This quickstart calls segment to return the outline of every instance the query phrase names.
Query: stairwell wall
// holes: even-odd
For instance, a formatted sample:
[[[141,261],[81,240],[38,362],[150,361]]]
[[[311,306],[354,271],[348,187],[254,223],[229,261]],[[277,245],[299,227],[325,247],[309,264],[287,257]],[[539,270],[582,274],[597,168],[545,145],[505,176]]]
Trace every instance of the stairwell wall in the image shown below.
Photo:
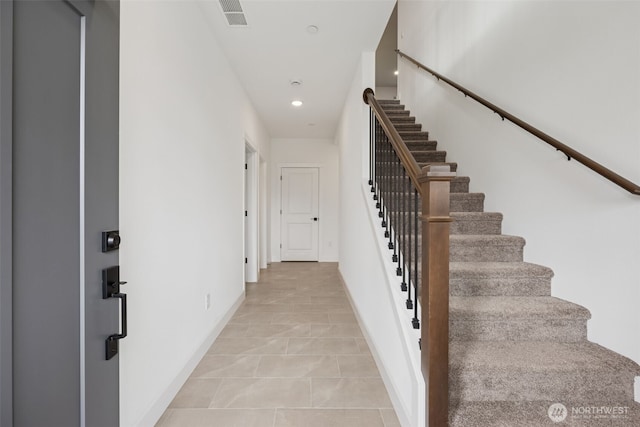
[[[640,2],[546,2],[530,1],[508,2],[436,2],[399,0],[399,48],[421,62],[635,182],[640,184],[640,27]],[[399,60],[399,98],[448,153],[447,160],[459,163],[458,174],[471,176],[471,191],[486,192],[485,210],[504,212],[503,233],[526,237],[525,260],[551,267],[555,272],[552,295],[583,305],[593,313],[588,326],[589,339],[640,362],[640,198],[625,192],[576,162],[567,162],[566,157],[498,116],[403,60]],[[636,384],[636,399],[640,398],[640,386]]]
[[[365,88],[374,86],[375,78],[375,52],[365,52],[362,57],[344,106],[339,127],[336,136],[340,157],[340,229],[339,268],[359,320],[367,337],[392,400],[399,419],[403,426],[424,425],[424,403],[421,398],[424,394],[424,383],[420,373],[413,370],[401,337],[402,333],[393,309],[394,302],[388,291],[389,284],[373,232],[382,232],[382,229],[371,224],[367,208],[363,186],[368,176],[369,108],[363,101],[362,94]]]
[[[251,142],[263,159],[268,161],[269,137],[214,37],[197,2],[151,2],[123,1],[121,7],[120,223],[123,242],[120,250],[121,278],[129,282],[124,288],[129,298],[129,336],[120,343],[121,427],[153,426],[244,296],[243,215],[243,187],[245,139]],[[205,309],[205,297],[211,294],[211,308]]]

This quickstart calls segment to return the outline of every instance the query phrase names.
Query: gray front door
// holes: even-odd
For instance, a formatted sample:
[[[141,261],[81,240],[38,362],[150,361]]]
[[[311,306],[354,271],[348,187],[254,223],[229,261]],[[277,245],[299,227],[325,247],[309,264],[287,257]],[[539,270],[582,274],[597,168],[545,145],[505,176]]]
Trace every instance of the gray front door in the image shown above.
[[[0,263],[2,284],[0,290],[1,345],[0,424],[33,427],[117,426],[119,422],[119,377],[118,356],[106,361],[105,338],[120,331],[119,300],[102,298],[101,270],[118,264],[117,251],[102,253],[100,232],[118,229],[118,87],[119,5],[118,1],[2,0],[0,56],[3,65],[0,92],[2,96],[2,137],[0,151],[0,203]],[[7,369],[13,374],[7,379]]]

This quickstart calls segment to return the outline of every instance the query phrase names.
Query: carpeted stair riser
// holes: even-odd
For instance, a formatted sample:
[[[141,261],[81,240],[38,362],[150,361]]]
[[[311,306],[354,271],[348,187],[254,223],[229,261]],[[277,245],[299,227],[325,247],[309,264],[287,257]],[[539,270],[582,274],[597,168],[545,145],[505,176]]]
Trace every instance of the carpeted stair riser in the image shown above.
[[[523,260],[523,249],[525,242],[521,237],[501,235],[495,236],[474,236],[454,235],[450,237],[450,262],[514,262]]]
[[[413,150],[423,151],[432,150],[437,150],[437,141],[431,140],[423,141],[422,139],[418,141],[404,141],[410,151]]]
[[[549,296],[551,291],[552,270],[546,267],[523,262],[509,263],[471,263],[467,262],[461,263],[451,262],[450,267],[450,295],[455,296]]]
[[[502,427],[539,427],[550,426],[591,427],[638,427],[638,420],[640,420],[640,403],[632,402],[592,401],[587,402],[569,400],[565,398],[560,401],[567,407],[568,415],[566,419],[559,423],[555,423],[549,418],[548,411],[551,405],[560,402],[551,400],[545,401],[531,401],[517,402],[505,401],[473,402],[458,402],[450,408],[449,427],[477,427],[481,426]],[[617,411],[627,413],[606,419],[599,415],[585,415],[584,410],[590,408],[605,408],[612,411],[614,406]],[[579,411],[574,415],[574,410]]]
[[[523,259],[523,249],[525,242],[522,238],[517,236],[497,235],[450,235],[450,262],[521,262]],[[418,248],[418,256],[422,257],[422,247],[419,243]],[[410,238],[407,234],[405,242]],[[418,235],[418,243],[422,237]],[[399,249],[409,249],[401,247]]]
[[[422,124],[417,123],[396,122],[394,125],[396,129],[399,133],[402,132],[420,132],[422,128]]]
[[[411,151],[417,163],[446,163],[446,151],[426,150],[427,149],[418,151],[419,150]],[[384,153],[378,152],[377,155],[380,156],[384,156]],[[379,167],[384,171],[384,166],[380,166]]]
[[[450,186],[450,193],[468,193],[469,185],[469,178],[467,177],[457,176],[452,179]],[[400,177],[400,182],[397,182],[398,177],[391,177],[389,182],[384,181],[384,185],[391,185],[391,193],[394,198],[398,194],[411,194],[410,192],[402,191],[397,191],[398,187],[406,186],[407,184],[408,177]]]
[[[399,109],[393,109],[391,110],[385,110],[385,112],[389,118],[395,117],[410,116],[410,112],[409,110]]]
[[[420,141],[428,141],[429,139],[429,133],[425,131],[407,131],[399,130],[398,132],[400,136],[401,136],[403,140]]]
[[[638,366],[630,360],[602,347],[587,341],[563,343],[558,342],[462,341],[450,341],[449,364],[450,399],[453,405],[458,401],[481,401],[552,400],[561,401],[568,398],[586,401],[633,401],[633,378],[638,372]]]
[[[451,296],[450,301],[450,341],[543,341],[576,342],[586,340],[586,322],[591,317],[589,311],[580,306],[551,296],[537,297],[493,297],[489,296],[475,297],[467,297]]]
[[[501,234],[501,228],[503,216],[499,213],[479,212],[451,212],[451,216],[453,221],[450,225],[450,234],[456,235],[461,234],[472,235],[470,234],[481,235],[497,235]]]
[[[407,114],[408,115],[399,115],[396,114],[392,115],[388,115],[388,116],[390,120],[394,125],[406,123],[415,123],[416,119],[416,118]]]
[[[412,151],[413,156],[418,163],[444,163],[446,160],[446,151]]]
[[[450,212],[483,212],[484,208],[484,193],[465,193],[462,192],[458,193],[450,193]],[[400,206],[398,210],[401,212],[407,209]],[[417,205],[420,206],[420,200]]]
[[[452,172],[456,172],[458,169],[458,164],[454,162],[422,162],[416,162],[421,170],[425,167],[435,163],[442,166],[442,163],[446,164]],[[377,173],[379,179],[386,179],[382,173],[382,171],[386,171],[388,166],[379,164]],[[400,168],[394,165],[391,170],[392,172],[392,178],[394,178],[393,173],[397,173],[398,170],[402,170]]]
[[[459,234],[474,235],[497,235],[501,234],[502,214],[498,213],[480,212],[452,212],[451,216],[453,220],[450,224],[450,234],[455,235]],[[401,228],[403,220],[405,223],[405,228],[408,222],[414,220],[414,214],[407,212],[402,212],[398,213],[391,211],[392,217],[392,224],[395,223]]]
[[[399,111],[405,110],[405,106],[401,104],[395,104],[389,103],[387,104],[381,104],[385,113],[389,114],[390,112],[397,111],[401,110]]]
[[[537,372],[526,369],[518,370],[512,370],[501,368],[490,370],[476,370],[467,366],[462,370],[450,367],[449,395],[453,405],[457,401],[532,401],[552,398],[557,401],[570,398],[587,402],[598,400],[610,402],[614,401],[627,402],[633,401],[633,389],[628,385],[625,391],[620,384],[633,384],[634,375],[618,373],[611,370],[588,370],[575,366],[570,370],[550,373],[549,371]],[[509,354],[495,355],[501,359],[508,358]]]

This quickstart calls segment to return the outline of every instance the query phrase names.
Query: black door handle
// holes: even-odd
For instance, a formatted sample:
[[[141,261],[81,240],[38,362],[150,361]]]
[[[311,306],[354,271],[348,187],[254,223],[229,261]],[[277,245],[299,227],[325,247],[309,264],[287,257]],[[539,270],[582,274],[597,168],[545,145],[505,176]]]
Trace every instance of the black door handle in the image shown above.
[[[122,293],[118,293],[113,295],[112,294],[112,298],[119,298],[121,302],[121,315],[122,333],[118,334],[113,334],[108,337],[106,341],[106,360],[108,360],[115,356],[118,352],[119,347],[118,342],[121,339],[125,338],[127,335],[127,301],[126,294]]]
[[[106,361],[112,358],[118,353],[119,347],[119,340],[125,338],[127,335],[127,301],[126,294],[120,292],[120,286],[126,284],[126,282],[120,281],[120,275],[119,266],[114,266],[109,268],[102,270],[103,292],[103,299],[116,298],[120,299],[121,305],[121,317],[122,333],[117,334],[113,334],[107,337],[106,342]]]

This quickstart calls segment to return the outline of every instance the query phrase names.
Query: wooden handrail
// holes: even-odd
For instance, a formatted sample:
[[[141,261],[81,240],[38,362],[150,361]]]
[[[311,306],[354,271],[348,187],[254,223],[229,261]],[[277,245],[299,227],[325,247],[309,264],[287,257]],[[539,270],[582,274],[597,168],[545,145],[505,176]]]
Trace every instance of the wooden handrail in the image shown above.
[[[388,137],[397,154],[405,168],[415,188],[421,191],[420,177],[421,169],[394,126],[374,96],[374,92],[371,88],[367,88],[363,93],[364,102],[370,106]]]
[[[574,159],[595,172],[634,195],[640,195],[640,186],[614,172],[595,161],[536,128],[522,120],[451,80],[427,67],[408,55],[397,49],[396,50],[397,54],[401,57],[406,59],[431,74],[439,80],[443,81],[461,92],[466,96],[470,97],[499,115],[503,120],[506,119],[550,145],[565,154],[569,160]]]

